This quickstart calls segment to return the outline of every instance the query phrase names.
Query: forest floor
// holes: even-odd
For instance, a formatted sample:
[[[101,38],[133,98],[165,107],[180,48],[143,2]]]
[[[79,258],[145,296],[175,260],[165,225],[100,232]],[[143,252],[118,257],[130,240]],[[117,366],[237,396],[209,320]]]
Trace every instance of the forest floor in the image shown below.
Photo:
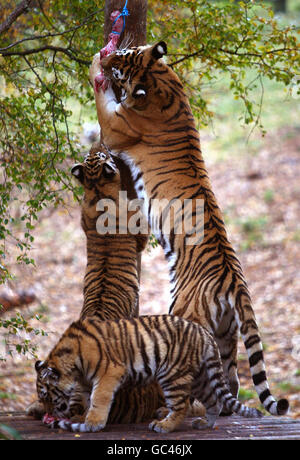
[[[276,135],[266,137],[262,148],[257,154],[241,157],[233,154],[231,158],[216,162],[209,159],[209,141],[203,136],[202,146],[212,184],[225,218],[229,236],[240,258],[250,290],[264,346],[268,378],[274,395],[288,397],[291,407],[290,416],[300,418],[300,282],[299,278],[300,242],[300,129],[278,131]],[[37,314],[43,315],[41,320],[32,320],[33,326],[48,332],[46,337],[30,335],[38,345],[38,357],[43,359],[70,322],[78,317],[83,301],[82,289],[85,266],[85,237],[80,227],[80,206],[74,202],[69,207],[54,211],[46,210],[35,234],[33,256],[37,267],[12,264],[10,268],[17,275],[12,284],[14,288],[32,289],[39,300],[20,310],[26,319]],[[34,361],[16,353],[0,363],[0,411],[22,410],[35,399],[35,382]],[[167,266],[160,248],[146,250],[143,254],[140,305],[140,314],[168,313],[169,293]],[[244,347],[241,342],[238,369],[241,385],[240,397],[251,405],[260,406],[250,376],[248,363]],[[0,346],[0,356],[6,351],[3,342]],[[6,316],[12,317],[17,310],[11,310]],[[14,250],[12,246],[10,255],[13,261]],[[9,336],[11,342],[16,338]]]

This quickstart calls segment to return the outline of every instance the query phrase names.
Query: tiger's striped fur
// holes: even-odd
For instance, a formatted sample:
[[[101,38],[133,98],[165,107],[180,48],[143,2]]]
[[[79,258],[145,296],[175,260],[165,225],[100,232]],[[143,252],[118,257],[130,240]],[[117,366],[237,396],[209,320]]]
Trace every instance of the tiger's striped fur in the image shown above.
[[[137,266],[137,253],[143,250],[147,243],[148,235],[132,235],[125,229],[120,229],[125,232],[120,234],[119,196],[119,192],[122,191],[120,173],[109,153],[103,146],[99,149],[99,144],[95,144],[85,158],[83,164],[73,165],[72,172],[84,187],[84,196],[82,204],[81,224],[87,238],[87,263],[84,284],[84,302],[80,317],[82,318],[95,315],[101,320],[132,316],[138,316],[137,302],[139,291],[139,284]],[[115,205],[115,213],[116,233],[100,234],[97,228],[97,220],[106,210],[104,205],[102,212],[97,209],[98,200],[111,200]],[[130,210],[126,218],[130,218]]]
[[[120,155],[130,166],[138,196],[144,199],[146,212],[150,223],[156,220],[161,223],[156,235],[169,262],[172,299],[170,312],[204,325],[214,336],[219,346],[225,374],[233,395],[237,396],[239,387],[237,372],[237,357],[238,335],[240,331],[247,351],[253,381],[261,402],[270,413],[275,415],[287,413],[289,403],[284,399],[277,402],[271,394],[266,376],[262,344],[248,289],[240,263],[231,244],[228,239],[222,215],[217,203],[209,180],[200,148],[200,141],[187,96],[179,79],[173,70],[161,59],[167,50],[166,44],[161,42],[153,46],[139,47],[114,52],[100,62],[99,55],[95,55],[90,70],[90,80],[93,85],[101,65],[107,78],[123,90],[122,100],[118,104],[111,86],[106,92],[94,90],[97,111],[103,141],[116,155]],[[170,203],[174,200],[192,200],[191,216],[196,214],[196,199],[204,199],[203,240],[199,239],[199,244],[188,245],[190,233],[175,234],[174,223],[182,219],[182,214],[175,215],[170,233],[163,232],[161,214],[154,215],[153,199],[166,200]]]
[[[101,322],[97,317],[87,317],[71,324],[44,362],[36,362],[36,369],[43,386],[39,390],[39,397],[50,404],[48,387],[53,385],[57,394],[61,393],[63,397],[72,399],[72,394],[80,389],[91,389],[91,399],[84,423],[74,423],[66,421],[55,422],[52,426],[75,431],[99,431],[105,427],[110,409],[115,393],[126,380],[138,383],[148,383],[156,379],[163,390],[169,413],[162,421],[153,420],[148,427],[158,432],[170,432],[177,428],[186,415],[190,397],[194,397],[202,401],[206,409],[207,427],[213,427],[222,405],[245,417],[258,417],[262,415],[259,411],[243,405],[231,394],[224,378],[218,347],[213,338],[206,329],[197,324],[172,315],[160,315]],[[203,428],[201,420],[197,419],[192,423],[195,428]]]

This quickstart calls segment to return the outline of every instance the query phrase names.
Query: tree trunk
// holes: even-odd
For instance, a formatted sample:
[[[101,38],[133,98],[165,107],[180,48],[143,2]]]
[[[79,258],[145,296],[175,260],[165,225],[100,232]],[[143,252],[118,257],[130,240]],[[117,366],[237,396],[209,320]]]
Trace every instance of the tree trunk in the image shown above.
[[[286,0],[273,0],[274,6],[274,11],[277,12],[286,12],[287,7],[286,2],[287,4]]]
[[[127,7],[129,15],[125,17],[125,28],[119,39],[119,44],[123,43],[130,44],[127,46],[137,46],[146,44],[147,40],[146,36],[147,12],[147,0],[128,0]],[[105,0],[105,13],[104,36],[104,44],[108,43],[108,37],[111,31],[112,25],[110,20],[110,16],[113,11],[118,10],[121,12],[125,4],[125,0]],[[121,174],[122,184],[128,193],[128,198],[132,199],[137,197],[133,184],[131,173],[129,168],[120,158],[116,162]],[[141,252],[137,258],[139,280],[140,280],[141,266]]]
[[[128,39],[131,46],[145,45],[147,41],[146,33],[147,15],[147,0],[128,0],[127,4],[127,8],[129,12],[129,16],[126,16],[125,20],[126,22],[124,31],[120,37],[119,43],[125,42],[126,44]],[[104,37],[104,42],[107,43],[109,34],[111,31],[111,26],[110,15],[113,11],[118,10],[121,12],[125,4],[126,0],[105,0],[105,14]]]

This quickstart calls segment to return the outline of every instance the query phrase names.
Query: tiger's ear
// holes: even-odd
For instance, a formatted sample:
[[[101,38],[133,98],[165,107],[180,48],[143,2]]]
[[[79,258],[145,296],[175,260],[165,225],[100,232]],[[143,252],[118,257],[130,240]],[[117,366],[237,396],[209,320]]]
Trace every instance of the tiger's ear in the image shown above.
[[[117,169],[115,165],[111,162],[106,162],[103,166],[103,176],[107,179],[112,179],[116,174],[118,170]]]
[[[136,98],[136,99],[141,97],[145,97],[147,94],[146,88],[145,86],[141,84],[137,84],[133,90],[132,95],[132,97]]]
[[[83,168],[82,164],[78,163],[73,166],[71,170],[71,174],[73,174],[79,182],[83,184],[84,180],[84,177]]]
[[[153,46],[152,49],[152,55],[155,59],[159,59],[163,57],[163,56],[167,54],[167,46],[165,42],[164,41],[160,41],[160,42]]]
[[[36,372],[37,372],[44,367],[44,363],[45,365],[44,361],[41,361],[39,360],[35,362],[35,368]]]

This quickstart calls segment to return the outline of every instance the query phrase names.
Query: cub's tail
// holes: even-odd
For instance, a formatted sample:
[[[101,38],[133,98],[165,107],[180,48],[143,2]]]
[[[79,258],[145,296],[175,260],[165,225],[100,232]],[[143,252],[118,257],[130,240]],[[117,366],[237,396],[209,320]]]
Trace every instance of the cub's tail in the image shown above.
[[[230,392],[226,381],[224,376],[222,363],[218,348],[217,348],[216,344],[211,343],[212,348],[213,352],[210,357],[206,359],[206,365],[207,373],[209,381],[209,387],[215,394],[220,406],[224,409],[230,412],[234,412],[241,416],[249,418],[253,418],[262,417],[263,415],[260,411],[254,408],[251,408],[243,404],[234,397]],[[211,404],[211,401],[208,402]]]

